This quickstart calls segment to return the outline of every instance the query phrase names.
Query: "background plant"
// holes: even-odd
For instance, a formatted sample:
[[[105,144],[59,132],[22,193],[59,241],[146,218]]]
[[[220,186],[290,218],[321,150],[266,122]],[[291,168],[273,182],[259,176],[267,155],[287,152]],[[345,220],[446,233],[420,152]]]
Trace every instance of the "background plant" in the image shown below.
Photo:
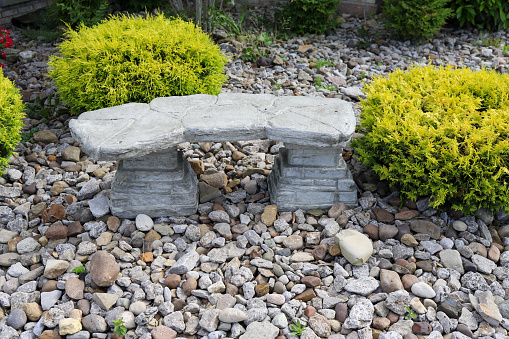
[[[384,180],[389,180],[400,192],[403,198],[417,199],[424,196],[430,196],[433,208],[451,208],[470,214],[482,207],[492,210],[509,209],[509,75],[486,70],[475,72],[468,69],[436,68],[429,66],[423,68],[415,67],[407,72],[398,69],[386,78],[378,78],[364,87],[367,99],[362,102],[361,124],[366,136],[353,142],[360,156],[360,160],[370,167]]]
[[[20,133],[23,126],[23,122],[24,114],[22,113],[23,105],[19,91],[15,88],[13,83],[0,72],[0,176],[3,172],[3,168],[8,164],[8,161],[15,147],[19,142],[21,138],[21,134]]]
[[[386,19],[386,26],[395,30],[399,37],[405,39],[418,39],[416,40],[429,39],[434,35],[445,25],[446,21],[452,14],[452,9],[446,7],[450,0],[386,0],[383,8],[383,12]]]
[[[499,30],[509,28],[509,2],[506,0],[452,0],[450,6],[454,13],[455,18],[460,27],[468,26],[472,26],[478,29],[492,30]]]
[[[148,11],[156,9],[162,9],[169,5],[167,0],[114,0],[111,4],[112,9],[114,10],[127,11],[133,13],[148,10]]]
[[[8,30],[0,28],[0,47],[7,48],[13,46],[13,42],[11,38],[9,36],[10,32]],[[1,55],[4,60],[6,57],[5,51],[1,50]],[[0,67],[3,68],[4,68],[4,64],[0,63]]]
[[[283,17],[288,20],[289,26],[290,29],[298,34],[304,34],[309,33],[322,34],[329,30],[336,28],[338,24],[337,17],[337,8],[341,0],[290,0],[282,13]]]
[[[88,26],[96,24],[106,17],[109,11],[109,4],[108,0],[52,0],[48,9],[51,14],[72,27],[76,27],[81,23]]]
[[[225,5],[236,5],[234,0],[183,0],[170,0],[170,6],[175,14],[187,19],[195,22],[197,26],[202,28],[205,31],[210,33],[215,28],[213,24],[216,20],[215,13],[221,13]]]
[[[198,94],[199,93],[216,95],[220,93],[222,84],[225,80],[224,67],[226,60],[217,46],[212,43],[208,35],[191,23],[178,19],[170,20],[160,14],[144,18],[121,15],[112,17],[93,27],[80,26],[77,30],[69,29],[66,33],[66,40],[59,46],[60,54],[52,56],[50,60],[50,76],[54,79],[60,95],[71,108],[71,114],[77,114],[84,110],[91,110],[118,105],[130,102],[148,102],[157,97]]]
[[[115,334],[118,336],[122,336],[126,334],[127,333],[127,329],[125,325],[124,324],[123,318],[121,318],[117,320],[113,320],[114,330]]]
[[[302,325],[299,319],[296,320],[296,325],[294,324],[290,324],[290,330],[293,332],[290,334],[299,336],[303,334],[304,331],[307,326],[306,325]]]

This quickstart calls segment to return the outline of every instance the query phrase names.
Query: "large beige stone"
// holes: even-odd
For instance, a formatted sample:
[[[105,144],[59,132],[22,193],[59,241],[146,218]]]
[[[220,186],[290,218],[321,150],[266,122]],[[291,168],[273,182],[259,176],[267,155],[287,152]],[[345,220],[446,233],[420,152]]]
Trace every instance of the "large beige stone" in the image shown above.
[[[341,253],[351,264],[356,266],[364,264],[370,257],[373,252],[373,246],[371,240],[365,235],[355,230],[348,229],[344,229],[335,235],[335,240],[336,244],[340,247]]]
[[[117,262],[111,255],[104,251],[97,251],[92,257],[90,261],[90,272],[92,280],[97,285],[101,287],[108,287],[113,285],[118,276],[120,272],[120,268]]]
[[[82,327],[80,320],[79,320],[72,318],[64,318],[59,321],[59,334],[62,335],[74,334],[80,331],[81,331]]]

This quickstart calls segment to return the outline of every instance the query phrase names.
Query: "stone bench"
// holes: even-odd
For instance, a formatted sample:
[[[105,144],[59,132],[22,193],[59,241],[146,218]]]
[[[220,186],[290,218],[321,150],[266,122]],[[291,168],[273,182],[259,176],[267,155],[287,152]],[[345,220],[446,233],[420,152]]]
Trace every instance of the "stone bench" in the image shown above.
[[[88,155],[97,160],[119,160],[110,198],[111,213],[120,217],[131,218],[142,212],[150,216],[189,215],[196,212],[198,203],[198,189],[196,175],[177,149],[177,145],[184,142],[241,141],[266,138],[284,142],[285,148],[281,149],[268,178],[271,203],[276,204],[280,210],[327,208],[339,201],[351,206],[357,205],[357,190],[351,174],[342,158],[342,149],[349,140],[354,131],[356,123],[351,105],[343,100],[314,97],[278,97],[268,94],[254,94],[224,93],[217,96],[199,94],[188,96],[156,98],[149,104],[131,103],[84,113],[70,123],[71,133]]]

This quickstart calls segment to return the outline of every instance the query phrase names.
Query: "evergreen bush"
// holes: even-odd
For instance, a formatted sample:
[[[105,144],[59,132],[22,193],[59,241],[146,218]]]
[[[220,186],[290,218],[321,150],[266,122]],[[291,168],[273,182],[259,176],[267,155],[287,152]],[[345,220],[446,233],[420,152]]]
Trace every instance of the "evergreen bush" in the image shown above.
[[[0,174],[4,173],[2,169],[7,165],[12,152],[21,139],[21,130],[23,126],[23,122],[24,114],[22,113],[23,105],[19,91],[15,88],[13,83],[3,75],[0,70]]]
[[[90,26],[97,23],[105,18],[109,11],[109,4],[108,0],[51,0],[51,3],[48,9],[52,16],[74,27],[81,23]]]
[[[450,0],[386,0],[383,8],[383,12],[386,19],[386,26],[395,30],[399,37],[405,39],[418,39],[416,40],[429,39],[434,35],[445,25],[446,21],[451,15],[453,11],[446,6]]]
[[[218,95],[226,78],[223,73],[226,60],[218,48],[203,31],[192,24],[179,19],[170,20],[161,14],[144,18],[121,15],[112,17],[93,27],[80,26],[77,30],[69,29],[65,34],[67,39],[59,46],[60,54],[52,56],[50,60],[50,76],[54,79],[60,95],[71,107],[72,114],[76,115],[82,111],[114,106],[130,102],[148,102],[157,97],[198,94],[198,93]]]
[[[288,22],[291,30],[298,34],[305,34],[309,33],[322,34],[328,30],[336,28],[338,24],[336,11],[341,0],[290,0],[283,10],[282,15]]]
[[[364,88],[368,98],[362,102],[361,125],[367,135],[353,143],[360,156],[360,160],[373,169],[383,180],[387,179],[398,188],[404,198],[417,199],[424,196],[431,196],[431,206],[450,208],[470,214],[483,207],[492,210],[503,208],[509,213],[509,75],[486,70],[475,72],[468,69],[438,68],[429,66],[412,68],[407,72],[398,69],[387,78],[378,78]]]

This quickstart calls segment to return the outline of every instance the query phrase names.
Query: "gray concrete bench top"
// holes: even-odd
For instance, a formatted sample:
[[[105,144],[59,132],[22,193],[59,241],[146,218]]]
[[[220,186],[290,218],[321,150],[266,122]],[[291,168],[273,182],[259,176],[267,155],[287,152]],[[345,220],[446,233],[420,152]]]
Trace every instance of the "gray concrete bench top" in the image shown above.
[[[315,147],[342,147],[349,140],[355,129],[356,122],[353,110],[350,104],[342,100],[316,97],[278,97],[268,94],[255,94],[225,93],[218,96],[200,94],[180,97],[155,98],[150,104],[133,103],[82,113],[78,119],[71,120],[70,127],[73,137],[80,142],[84,151],[96,160],[118,160],[138,157],[165,150],[183,142],[237,141],[267,138],[272,140],[304,146]]]

